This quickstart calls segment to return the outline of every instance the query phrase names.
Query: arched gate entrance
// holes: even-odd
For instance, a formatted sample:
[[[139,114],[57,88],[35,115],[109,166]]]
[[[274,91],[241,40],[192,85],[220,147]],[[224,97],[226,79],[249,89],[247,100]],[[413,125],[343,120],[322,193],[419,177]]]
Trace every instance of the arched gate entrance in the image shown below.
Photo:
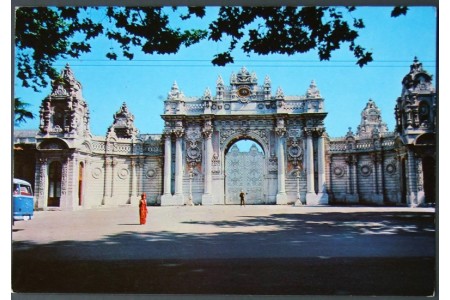
[[[269,77],[265,78],[263,85],[258,85],[256,75],[243,68],[236,74],[232,73],[229,86],[225,85],[223,79],[219,76],[216,86],[216,95],[213,97],[208,87],[201,98],[186,97],[175,82],[166,100],[163,118],[165,122],[164,135],[164,183],[161,205],[226,204],[229,198],[232,204],[234,199],[227,196],[227,179],[234,176],[227,170],[226,157],[235,141],[246,139],[254,140],[262,149],[263,155],[263,175],[261,192],[262,196],[255,196],[253,200],[268,204],[283,204],[294,203],[297,198],[296,171],[301,170],[306,173],[301,184],[302,202],[310,204],[328,204],[328,196],[326,191],[324,126],[323,121],[326,115],[323,109],[323,99],[313,81],[303,96],[285,96],[280,87],[273,96]]]
[[[225,168],[224,172],[225,176],[225,204],[240,204],[239,192],[244,191],[246,194],[246,204],[263,204],[267,203],[267,184],[266,180],[267,176],[265,167],[266,163],[266,158],[261,146],[254,142],[248,143],[252,140],[243,139],[233,143],[225,152]],[[247,147],[249,143],[251,146]]]

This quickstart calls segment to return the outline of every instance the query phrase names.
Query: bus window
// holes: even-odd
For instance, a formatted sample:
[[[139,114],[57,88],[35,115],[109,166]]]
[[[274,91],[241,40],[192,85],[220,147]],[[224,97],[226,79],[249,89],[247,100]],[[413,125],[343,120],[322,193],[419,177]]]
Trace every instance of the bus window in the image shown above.
[[[20,191],[20,186],[18,184],[14,184],[13,187],[13,195],[19,195]]]
[[[21,185],[20,188],[20,194],[23,195],[30,196],[32,195],[31,188],[32,187],[28,186]]]

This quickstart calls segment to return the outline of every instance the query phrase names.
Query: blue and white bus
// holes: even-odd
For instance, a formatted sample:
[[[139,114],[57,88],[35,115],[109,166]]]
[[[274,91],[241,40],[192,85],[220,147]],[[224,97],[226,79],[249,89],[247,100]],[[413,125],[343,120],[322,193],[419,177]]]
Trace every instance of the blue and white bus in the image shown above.
[[[12,199],[13,201],[12,206],[13,204],[13,220],[28,220],[32,219],[34,211],[34,201],[33,192],[31,184],[26,181],[19,179],[14,178],[13,181]]]

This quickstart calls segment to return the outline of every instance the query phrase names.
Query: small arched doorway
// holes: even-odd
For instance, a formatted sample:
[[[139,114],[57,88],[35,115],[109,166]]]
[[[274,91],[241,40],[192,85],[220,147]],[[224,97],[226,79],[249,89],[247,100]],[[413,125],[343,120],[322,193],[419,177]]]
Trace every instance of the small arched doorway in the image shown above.
[[[266,177],[266,157],[263,149],[257,141],[245,138],[231,142],[225,150],[225,200],[225,204],[240,204],[239,193],[243,190],[246,194],[246,204],[263,204],[267,203],[267,192],[265,179]]]
[[[83,203],[83,180],[84,166],[83,162],[80,162],[79,166],[78,183],[78,204],[80,207]]]
[[[52,207],[60,207],[61,189],[62,166],[60,162],[56,161],[53,162],[49,164],[49,178],[48,193],[48,197],[47,206]]]

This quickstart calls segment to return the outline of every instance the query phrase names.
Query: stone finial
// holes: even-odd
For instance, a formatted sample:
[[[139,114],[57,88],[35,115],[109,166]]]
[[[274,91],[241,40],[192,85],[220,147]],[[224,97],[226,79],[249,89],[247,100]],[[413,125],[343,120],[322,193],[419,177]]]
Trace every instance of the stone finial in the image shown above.
[[[267,74],[264,81],[264,86],[270,86],[271,84],[271,80],[269,76]]]
[[[256,82],[257,80],[257,76],[255,72],[252,72],[251,76],[251,80],[252,82]]]
[[[203,95],[203,100],[212,100],[212,95],[210,90],[209,87],[207,87]]]
[[[410,67],[410,73],[415,73],[423,71],[422,67],[422,63],[420,63],[417,57],[418,56],[415,56],[413,62],[413,63]]]
[[[168,100],[181,100],[183,98],[183,94],[180,90],[176,81],[174,81],[174,82],[169,93],[168,94]]]
[[[130,138],[134,138],[137,136],[138,132],[134,125],[134,116],[129,110],[125,102],[124,101],[120,108],[113,116],[114,121],[112,125],[108,129],[107,137]]]
[[[237,77],[235,73],[233,72],[232,72],[230,80],[231,83],[233,83],[237,81]]]
[[[361,120],[360,124],[357,128],[357,135],[363,137],[370,137],[374,131],[378,133],[383,133],[388,131],[387,126],[382,120],[381,111],[373,100],[369,99],[365,107],[361,113]]]
[[[309,87],[306,92],[306,97],[309,98],[321,98],[320,92],[314,80],[312,80]]]
[[[222,77],[223,76],[219,75],[217,80],[216,82],[217,86],[221,86],[222,87],[224,86],[224,82]]]
[[[72,70],[69,64],[66,64],[65,68],[61,71],[60,76],[56,79],[52,81],[52,89],[51,96],[67,96],[76,97],[82,99],[81,91],[82,89],[81,83],[76,79]]]
[[[279,99],[284,99],[284,93],[281,87],[278,87],[276,93],[276,98]]]

